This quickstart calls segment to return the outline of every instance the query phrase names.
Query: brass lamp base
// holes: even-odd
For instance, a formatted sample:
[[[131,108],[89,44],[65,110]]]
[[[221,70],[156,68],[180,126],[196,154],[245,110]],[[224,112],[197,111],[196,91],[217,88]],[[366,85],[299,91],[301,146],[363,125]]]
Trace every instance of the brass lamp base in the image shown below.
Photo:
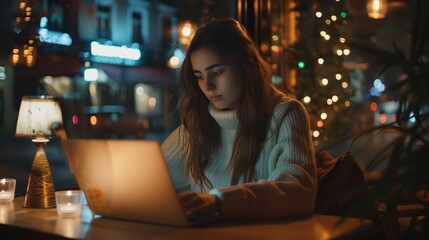
[[[32,168],[28,180],[27,188],[25,197],[23,207],[28,208],[53,208],[56,206],[55,197],[55,190],[52,179],[50,167],[45,153],[44,148],[49,140],[47,139],[33,139],[33,141],[37,147],[37,151],[35,157],[33,161]]]

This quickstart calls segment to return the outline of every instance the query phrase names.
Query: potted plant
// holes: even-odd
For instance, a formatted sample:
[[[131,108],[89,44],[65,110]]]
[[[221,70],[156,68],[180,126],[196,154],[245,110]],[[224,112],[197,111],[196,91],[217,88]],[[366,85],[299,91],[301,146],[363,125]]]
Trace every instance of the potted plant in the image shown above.
[[[429,2],[421,0],[414,1],[413,20],[411,30],[411,43],[408,54],[393,42],[394,51],[389,51],[370,45],[354,42],[350,45],[356,49],[370,55],[373,60],[372,64],[382,64],[380,75],[384,74],[389,69],[393,67],[401,69],[403,78],[385,89],[385,94],[397,94],[398,108],[396,114],[396,121],[370,129],[364,133],[383,130],[392,129],[398,133],[387,149],[381,149],[382,152],[390,151],[387,163],[379,178],[373,185],[372,193],[377,203],[382,203],[386,205],[385,211],[382,218],[388,231],[389,238],[395,239],[399,238],[397,228],[393,220],[397,219],[397,206],[405,199],[421,205],[419,212],[411,219],[409,230],[404,237],[413,238],[415,227],[419,224],[422,228],[420,234],[425,239],[429,239],[429,199],[426,195],[429,185],[429,18],[425,12],[429,7]],[[374,165],[380,164],[380,159],[374,158],[369,165]]]

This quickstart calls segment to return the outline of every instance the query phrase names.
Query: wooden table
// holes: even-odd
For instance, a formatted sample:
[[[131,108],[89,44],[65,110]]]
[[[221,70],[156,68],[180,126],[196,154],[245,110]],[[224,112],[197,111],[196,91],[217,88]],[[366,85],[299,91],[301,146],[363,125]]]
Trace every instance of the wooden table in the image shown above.
[[[374,236],[374,225],[371,221],[348,218],[339,225],[340,217],[321,215],[315,215],[304,218],[253,219],[233,219],[191,228],[181,228],[127,221],[98,217],[93,218],[89,209],[84,206],[80,218],[59,218],[55,209],[34,209],[22,208],[23,197],[19,197],[9,204],[0,204],[0,239],[99,239],[103,240],[118,239],[217,239],[224,239],[301,239],[368,239]]]

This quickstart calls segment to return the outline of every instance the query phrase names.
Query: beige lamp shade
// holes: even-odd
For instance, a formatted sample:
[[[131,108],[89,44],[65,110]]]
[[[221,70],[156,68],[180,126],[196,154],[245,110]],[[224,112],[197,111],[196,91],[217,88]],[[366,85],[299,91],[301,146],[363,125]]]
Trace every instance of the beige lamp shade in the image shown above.
[[[42,137],[50,137],[53,135],[51,129],[52,123],[63,123],[61,109],[58,101],[56,98],[49,96],[23,96],[21,102],[16,128],[15,137],[29,137],[33,138]]]

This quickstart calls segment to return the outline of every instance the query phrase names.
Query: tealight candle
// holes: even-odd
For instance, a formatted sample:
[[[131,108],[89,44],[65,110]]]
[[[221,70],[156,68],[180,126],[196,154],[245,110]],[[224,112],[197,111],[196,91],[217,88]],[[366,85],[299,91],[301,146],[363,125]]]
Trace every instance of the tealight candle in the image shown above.
[[[81,191],[75,190],[68,190],[66,191],[59,191],[55,193],[56,196],[57,212],[60,217],[76,217],[80,216],[81,212]]]
[[[0,200],[10,200],[12,197],[12,193],[10,191],[6,191],[2,190],[0,192]]]
[[[68,216],[72,217],[79,216],[81,211],[81,205],[79,204],[65,203],[67,204],[59,204],[57,207],[59,215],[64,216]]]
[[[13,201],[14,200],[15,188],[16,180],[14,179],[6,179],[4,178],[0,180],[0,203],[9,203]]]

